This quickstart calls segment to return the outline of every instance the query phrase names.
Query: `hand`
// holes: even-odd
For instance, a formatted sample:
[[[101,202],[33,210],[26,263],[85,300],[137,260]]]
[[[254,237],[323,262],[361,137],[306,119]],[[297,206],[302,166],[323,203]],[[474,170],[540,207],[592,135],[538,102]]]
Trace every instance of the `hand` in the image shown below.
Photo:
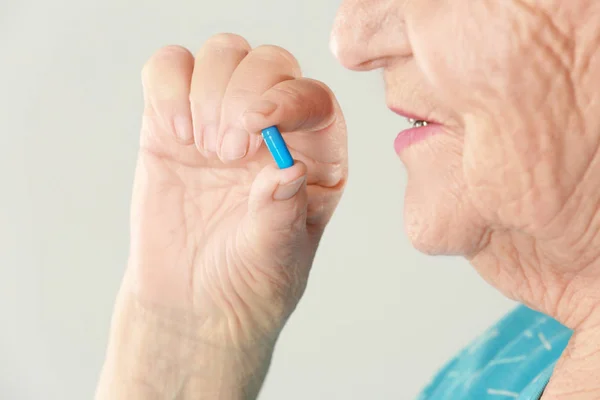
[[[294,57],[283,49],[272,46],[251,47],[243,38],[228,33],[209,38],[195,58],[182,47],[167,47],[157,52],[143,69],[145,107],[132,205],[131,255],[124,286],[146,308],[159,313],[163,310],[191,322],[201,339],[217,346],[247,347],[274,340],[302,295],[319,240],[340,198],[347,176],[346,130],[343,116],[332,92],[322,83],[301,77],[300,67]],[[274,125],[279,126],[297,163],[289,169],[278,170],[262,141],[259,130]]]

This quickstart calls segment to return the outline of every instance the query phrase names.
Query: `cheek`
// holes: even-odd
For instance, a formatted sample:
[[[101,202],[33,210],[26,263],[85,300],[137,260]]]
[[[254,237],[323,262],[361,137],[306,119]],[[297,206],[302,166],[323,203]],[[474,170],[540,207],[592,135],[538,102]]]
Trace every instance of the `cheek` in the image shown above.
[[[476,0],[423,0],[414,4],[407,14],[407,28],[413,48],[415,61],[440,98],[462,116],[465,128],[462,170],[473,204],[489,223],[520,229],[539,229],[552,220],[563,207],[593,155],[590,150],[596,148],[585,141],[567,140],[572,132],[581,133],[581,126],[567,125],[577,120],[575,89],[570,75],[569,42],[548,21],[522,9],[517,1],[499,2]]]
[[[407,10],[407,31],[416,62],[421,70],[440,96],[450,101],[460,111],[473,108],[484,99],[485,103],[497,86],[501,86],[502,74],[507,73],[501,64],[511,64],[510,55],[511,40],[515,23],[506,6],[490,4],[485,0],[424,0],[413,2],[411,7]]]

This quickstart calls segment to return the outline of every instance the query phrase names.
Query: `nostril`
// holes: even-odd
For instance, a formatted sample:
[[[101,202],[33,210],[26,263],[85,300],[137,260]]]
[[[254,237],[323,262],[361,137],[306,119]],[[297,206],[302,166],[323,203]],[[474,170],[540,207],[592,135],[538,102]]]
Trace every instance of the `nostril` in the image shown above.
[[[377,69],[383,67],[385,63],[385,59],[376,59],[372,60],[361,53],[360,49],[356,49],[338,46],[337,42],[332,41],[332,43],[330,43],[331,51],[338,61],[344,68],[355,71],[365,71]]]
[[[341,65],[348,69],[355,70],[360,70],[366,59],[360,55],[360,49],[356,47],[356,44],[352,44],[339,32],[334,32],[330,38],[329,46],[331,52]]]
[[[344,0],[335,20],[329,42],[330,51],[345,68],[358,71],[364,71],[384,68],[400,58],[410,57],[412,53],[410,45],[406,34],[403,7],[398,5],[404,1],[388,1]]]
[[[372,37],[365,32],[360,26],[351,26],[345,23],[346,22],[343,18],[339,18],[335,24],[329,39],[329,47],[331,52],[343,67],[356,71],[363,71],[381,68],[385,63],[385,58],[374,57],[377,54],[369,54],[373,47],[371,42]]]

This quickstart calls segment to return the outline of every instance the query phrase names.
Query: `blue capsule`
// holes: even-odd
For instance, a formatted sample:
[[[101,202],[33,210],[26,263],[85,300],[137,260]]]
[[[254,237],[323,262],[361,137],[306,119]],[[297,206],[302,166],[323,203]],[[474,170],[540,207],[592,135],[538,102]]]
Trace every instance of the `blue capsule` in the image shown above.
[[[294,165],[294,161],[280,132],[276,126],[273,126],[262,130],[262,136],[266,145],[273,157],[279,168],[282,169],[288,168]]]

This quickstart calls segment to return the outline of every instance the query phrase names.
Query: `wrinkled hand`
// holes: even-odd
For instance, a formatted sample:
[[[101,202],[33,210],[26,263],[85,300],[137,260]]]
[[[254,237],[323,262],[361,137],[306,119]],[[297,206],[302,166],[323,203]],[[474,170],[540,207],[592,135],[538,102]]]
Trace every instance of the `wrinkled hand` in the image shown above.
[[[343,116],[332,92],[322,83],[302,77],[299,65],[291,53],[274,46],[251,47],[242,37],[222,33],[209,39],[195,57],[182,47],[165,47],[150,58],[142,73],[145,104],[132,206],[131,252],[125,285],[145,307],[186,316],[202,339],[220,346],[244,346],[275,337],[301,297],[320,238],[340,198],[347,176],[346,130]],[[279,126],[297,163],[289,169],[278,170],[260,137],[260,130],[273,125]]]

